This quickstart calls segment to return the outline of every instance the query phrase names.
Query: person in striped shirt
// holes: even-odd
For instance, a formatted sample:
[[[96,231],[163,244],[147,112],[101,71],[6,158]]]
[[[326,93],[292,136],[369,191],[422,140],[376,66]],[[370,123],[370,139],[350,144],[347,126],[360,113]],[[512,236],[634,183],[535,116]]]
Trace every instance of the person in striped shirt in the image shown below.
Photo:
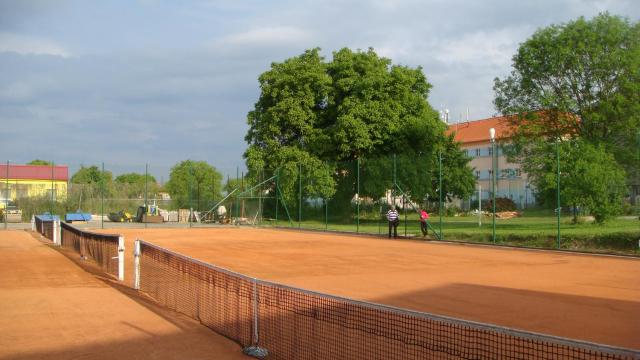
[[[389,231],[389,238],[391,238],[392,230],[393,228],[393,232],[394,238],[397,238],[397,228],[399,224],[400,220],[399,219],[399,215],[395,207],[396,206],[392,206],[386,215],[388,221]]]

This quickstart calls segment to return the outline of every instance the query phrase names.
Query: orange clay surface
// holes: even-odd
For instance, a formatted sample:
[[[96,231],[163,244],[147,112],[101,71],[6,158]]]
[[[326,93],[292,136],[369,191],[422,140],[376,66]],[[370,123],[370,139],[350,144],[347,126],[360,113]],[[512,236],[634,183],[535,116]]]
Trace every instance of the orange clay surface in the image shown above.
[[[91,273],[88,265],[83,265],[84,269],[62,253],[41,242],[27,231],[0,231],[0,359],[115,359],[243,359],[240,346],[216,334],[194,321],[176,313],[160,308],[149,301],[136,296],[132,290]]]
[[[107,231],[124,235],[126,243],[126,280],[133,281],[133,241],[138,238],[195,258],[254,277],[341,296],[553,335],[636,349],[640,349],[640,259],[584,255],[545,251],[535,251],[367,237],[297,231],[233,228],[158,229],[120,229]]]

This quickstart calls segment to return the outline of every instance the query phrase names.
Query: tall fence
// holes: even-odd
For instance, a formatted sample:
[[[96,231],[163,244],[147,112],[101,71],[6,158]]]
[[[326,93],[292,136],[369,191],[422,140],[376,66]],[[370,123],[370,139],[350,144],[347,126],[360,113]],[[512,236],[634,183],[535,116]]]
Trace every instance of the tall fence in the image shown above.
[[[244,224],[372,234],[388,236],[389,226],[385,215],[392,206],[398,209],[400,222],[396,229],[399,236],[435,240],[454,240],[501,243],[519,246],[637,253],[640,236],[637,231],[637,218],[640,214],[640,206],[625,202],[622,215],[634,215],[636,219],[613,219],[613,230],[600,227],[583,228],[593,219],[588,217],[590,210],[569,205],[568,198],[556,196],[564,192],[572,193],[561,176],[569,176],[560,171],[561,177],[552,179],[558,191],[539,192],[516,165],[507,163],[502,152],[485,147],[466,150],[475,167],[466,185],[475,183],[473,191],[459,199],[451,196],[463,174],[470,175],[467,171],[451,165],[452,160],[438,154],[393,154],[350,161],[326,162],[314,167],[306,167],[304,163],[291,162],[277,169],[267,168],[246,173],[239,167],[233,170],[226,169],[226,179],[212,173],[199,173],[196,167],[186,169],[170,187],[170,166],[154,164],[123,165],[106,163],[93,166],[68,164],[68,181],[58,180],[57,165],[51,166],[51,179],[32,184],[23,183],[8,171],[0,176],[0,204],[22,210],[23,220],[44,212],[60,215],[65,220],[66,214],[78,212],[92,214],[92,226],[115,227],[120,222],[137,222],[146,227],[148,222],[160,222],[190,226],[194,224]],[[418,213],[423,208],[430,214],[426,234],[422,229]],[[550,179],[558,174],[555,152],[549,154]],[[544,198],[547,207],[531,208]],[[494,162],[493,155],[501,157]],[[155,216],[143,217],[142,213]]]
[[[511,329],[407,310],[319,293],[256,279],[184,256],[143,241],[136,240],[136,287],[163,305],[187,315],[242,345],[248,353],[273,359],[521,359],[639,359],[640,352]]]

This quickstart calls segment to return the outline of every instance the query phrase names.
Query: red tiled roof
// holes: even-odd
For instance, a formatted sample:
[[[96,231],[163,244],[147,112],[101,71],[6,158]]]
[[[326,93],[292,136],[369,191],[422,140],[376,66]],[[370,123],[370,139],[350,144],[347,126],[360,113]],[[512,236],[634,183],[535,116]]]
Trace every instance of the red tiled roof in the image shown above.
[[[53,166],[53,167],[45,165],[28,165],[10,164],[9,166],[8,179],[37,180],[51,180],[68,181],[68,166],[64,165],[60,166]],[[0,178],[5,179],[7,178],[7,164],[0,164]]]
[[[494,117],[486,119],[454,124],[449,125],[446,134],[455,134],[455,140],[464,144],[478,142],[488,142],[490,139],[489,129],[493,127],[496,131],[496,140],[505,139],[509,138],[510,129],[505,117]]]

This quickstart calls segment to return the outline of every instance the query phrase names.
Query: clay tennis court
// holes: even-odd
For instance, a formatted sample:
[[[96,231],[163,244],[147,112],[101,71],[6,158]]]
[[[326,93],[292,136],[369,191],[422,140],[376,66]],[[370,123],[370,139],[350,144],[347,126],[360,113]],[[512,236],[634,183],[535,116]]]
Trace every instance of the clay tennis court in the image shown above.
[[[564,337],[635,349],[640,349],[640,259],[628,258],[437,243],[298,231],[236,228],[194,228],[190,229],[119,229],[105,232],[125,235],[127,249],[126,280],[132,281],[133,258],[131,254],[134,240],[138,238],[189,256],[254,277],[321,292],[421,311]]]
[[[65,250],[58,250],[38,240],[30,233],[23,231],[1,231],[0,236],[0,359],[24,360],[55,359],[154,359],[158,360],[197,359],[248,359],[237,344],[213,332],[191,319],[160,307],[137,296],[134,291],[117,284],[113,280],[96,275],[90,265],[82,263],[83,267],[63,254]],[[78,258],[74,252],[70,258]]]

